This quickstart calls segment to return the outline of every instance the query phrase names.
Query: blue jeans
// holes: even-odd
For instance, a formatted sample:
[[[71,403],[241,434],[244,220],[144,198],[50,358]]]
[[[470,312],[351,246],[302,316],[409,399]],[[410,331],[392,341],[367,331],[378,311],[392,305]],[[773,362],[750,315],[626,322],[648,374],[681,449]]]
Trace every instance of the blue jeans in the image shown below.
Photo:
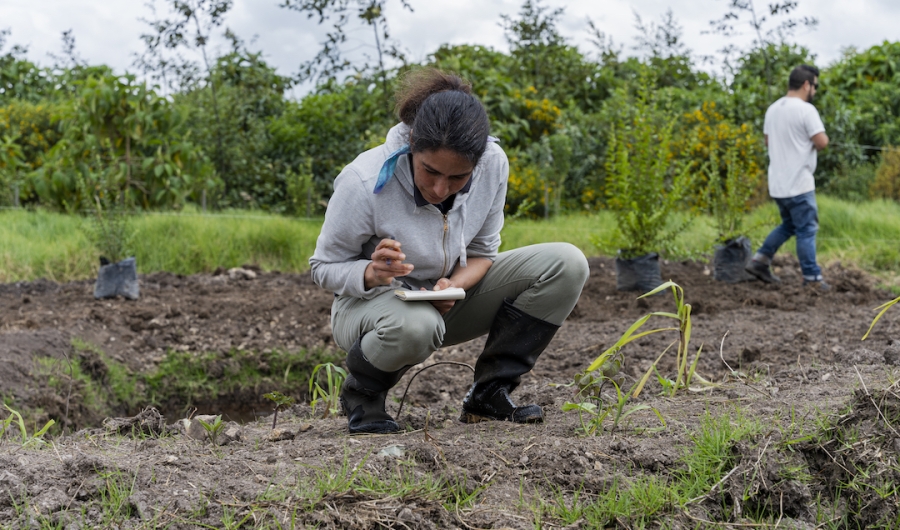
[[[796,236],[796,251],[804,279],[814,281],[822,279],[821,270],[816,260],[816,234],[818,230],[818,211],[814,191],[793,197],[774,199],[779,208],[782,224],[777,227],[769,234],[760,248],[759,253],[772,258],[780,247],[792,236]]]

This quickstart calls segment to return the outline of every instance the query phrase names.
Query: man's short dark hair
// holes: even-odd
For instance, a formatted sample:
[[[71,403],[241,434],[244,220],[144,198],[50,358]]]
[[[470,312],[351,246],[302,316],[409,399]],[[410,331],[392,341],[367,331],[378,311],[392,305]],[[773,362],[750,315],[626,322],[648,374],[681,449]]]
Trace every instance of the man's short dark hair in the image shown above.
[[[819,71],[816,67],[808,65],[799,65],[792,70],[789,77],[789,90],[799,90],[807,80],[812,86],[815,82],[815,80],[819,75]]]

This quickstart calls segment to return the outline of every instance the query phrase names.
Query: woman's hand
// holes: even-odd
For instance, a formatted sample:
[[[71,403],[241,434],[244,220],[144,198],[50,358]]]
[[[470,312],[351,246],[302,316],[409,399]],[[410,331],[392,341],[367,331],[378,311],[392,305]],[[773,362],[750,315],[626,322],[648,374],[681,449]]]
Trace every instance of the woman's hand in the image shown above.
[[[439,312],[442,315],[450,311],[456,302],[455,300],[436,300],[430,302]],[[447,278],[440,278],[435,285],[433,289],[435,291],[443,290],[454,286],[451,280]],[[426,290],[423,287],[422,290]]]
[[[380,241],[371,257],[371,262],[365,270],[365,286],[367,290],[382,285],[390,285],[394,278],[407,275],[414,269],[414,265],[402,263],[406,256],[401,251],[401,242],[386,238]]]

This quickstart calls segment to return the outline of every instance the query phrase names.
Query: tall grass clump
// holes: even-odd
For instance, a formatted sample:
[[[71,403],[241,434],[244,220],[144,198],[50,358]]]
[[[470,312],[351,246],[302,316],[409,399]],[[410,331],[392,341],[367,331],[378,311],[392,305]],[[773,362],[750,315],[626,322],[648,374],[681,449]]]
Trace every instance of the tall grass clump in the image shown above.
[[[184,214],[148,214],[137,217],[134,224],[137,237],[143,242],[136,253],[142,272],[163,271],[184,274],[213,271],[218,267],[228,268],[251,262],[267,270],[279,270],[287,272],[302,272],[308,270],[308,259],[312,255],[321,226],[321,220],[301,220],[294,218],[256,213],[249,215],[235,212],[212,215]]]
[[[610,238],[615,228],[615,220],[613,214],[607,210],[593,213],[574,213],[558,215],[545,220],[529,219],[525,218],[507,219],[501,233],[501,252],[534,244],[556,241],[567,242],[577,247],[589,256],[599,255],[599,250],[592,241],[597,236]]]
[[[89,222],[85,217],[52,213],[43,210],[29,211],[22,209],[0,210],[0,282],[10,282],[43,278],[55,281],[62,281],[96,276],[97,258],[86,231]]]
[[[876,271],[900,271],[900,247],[897,243],[900,239],[900,204],[887,200],[876,200],[863,203],[854,203],[823,196],[817,197],[820,213],[820,229],[817,239],[817,244],[821,254],[827,258],[838,259],[856,264],[864,269]]]
[[[190,212],[177,213],[137,213],[129,219],[130,243],[139,264],[139,273],[166,271],[181,274],[192,274],[212,271],[219,267],[229,268],[252,262],[266,270],[280,270],[286,272],[306,272],[321,225],[321,219],[306,220],[267,214],[226,213],[205,215]],[[89,236],[93,227],[89,218],[40,210],[32,211],[22,210],[0,210],[0,283],[43,278],[61,282],[95,277],[97,272],[97,249]]]

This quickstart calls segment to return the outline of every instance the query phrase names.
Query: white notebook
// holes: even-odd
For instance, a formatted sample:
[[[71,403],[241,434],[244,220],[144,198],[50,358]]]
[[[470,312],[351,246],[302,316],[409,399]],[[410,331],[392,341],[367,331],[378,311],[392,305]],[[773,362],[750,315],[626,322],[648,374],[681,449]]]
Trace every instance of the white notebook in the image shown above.
[[[456,300],[465,299],[465,290],[457,287],[452,287],[440,291],[426,290],[395,290],[394,293],[400,299],[406,301],[433,300]]]

